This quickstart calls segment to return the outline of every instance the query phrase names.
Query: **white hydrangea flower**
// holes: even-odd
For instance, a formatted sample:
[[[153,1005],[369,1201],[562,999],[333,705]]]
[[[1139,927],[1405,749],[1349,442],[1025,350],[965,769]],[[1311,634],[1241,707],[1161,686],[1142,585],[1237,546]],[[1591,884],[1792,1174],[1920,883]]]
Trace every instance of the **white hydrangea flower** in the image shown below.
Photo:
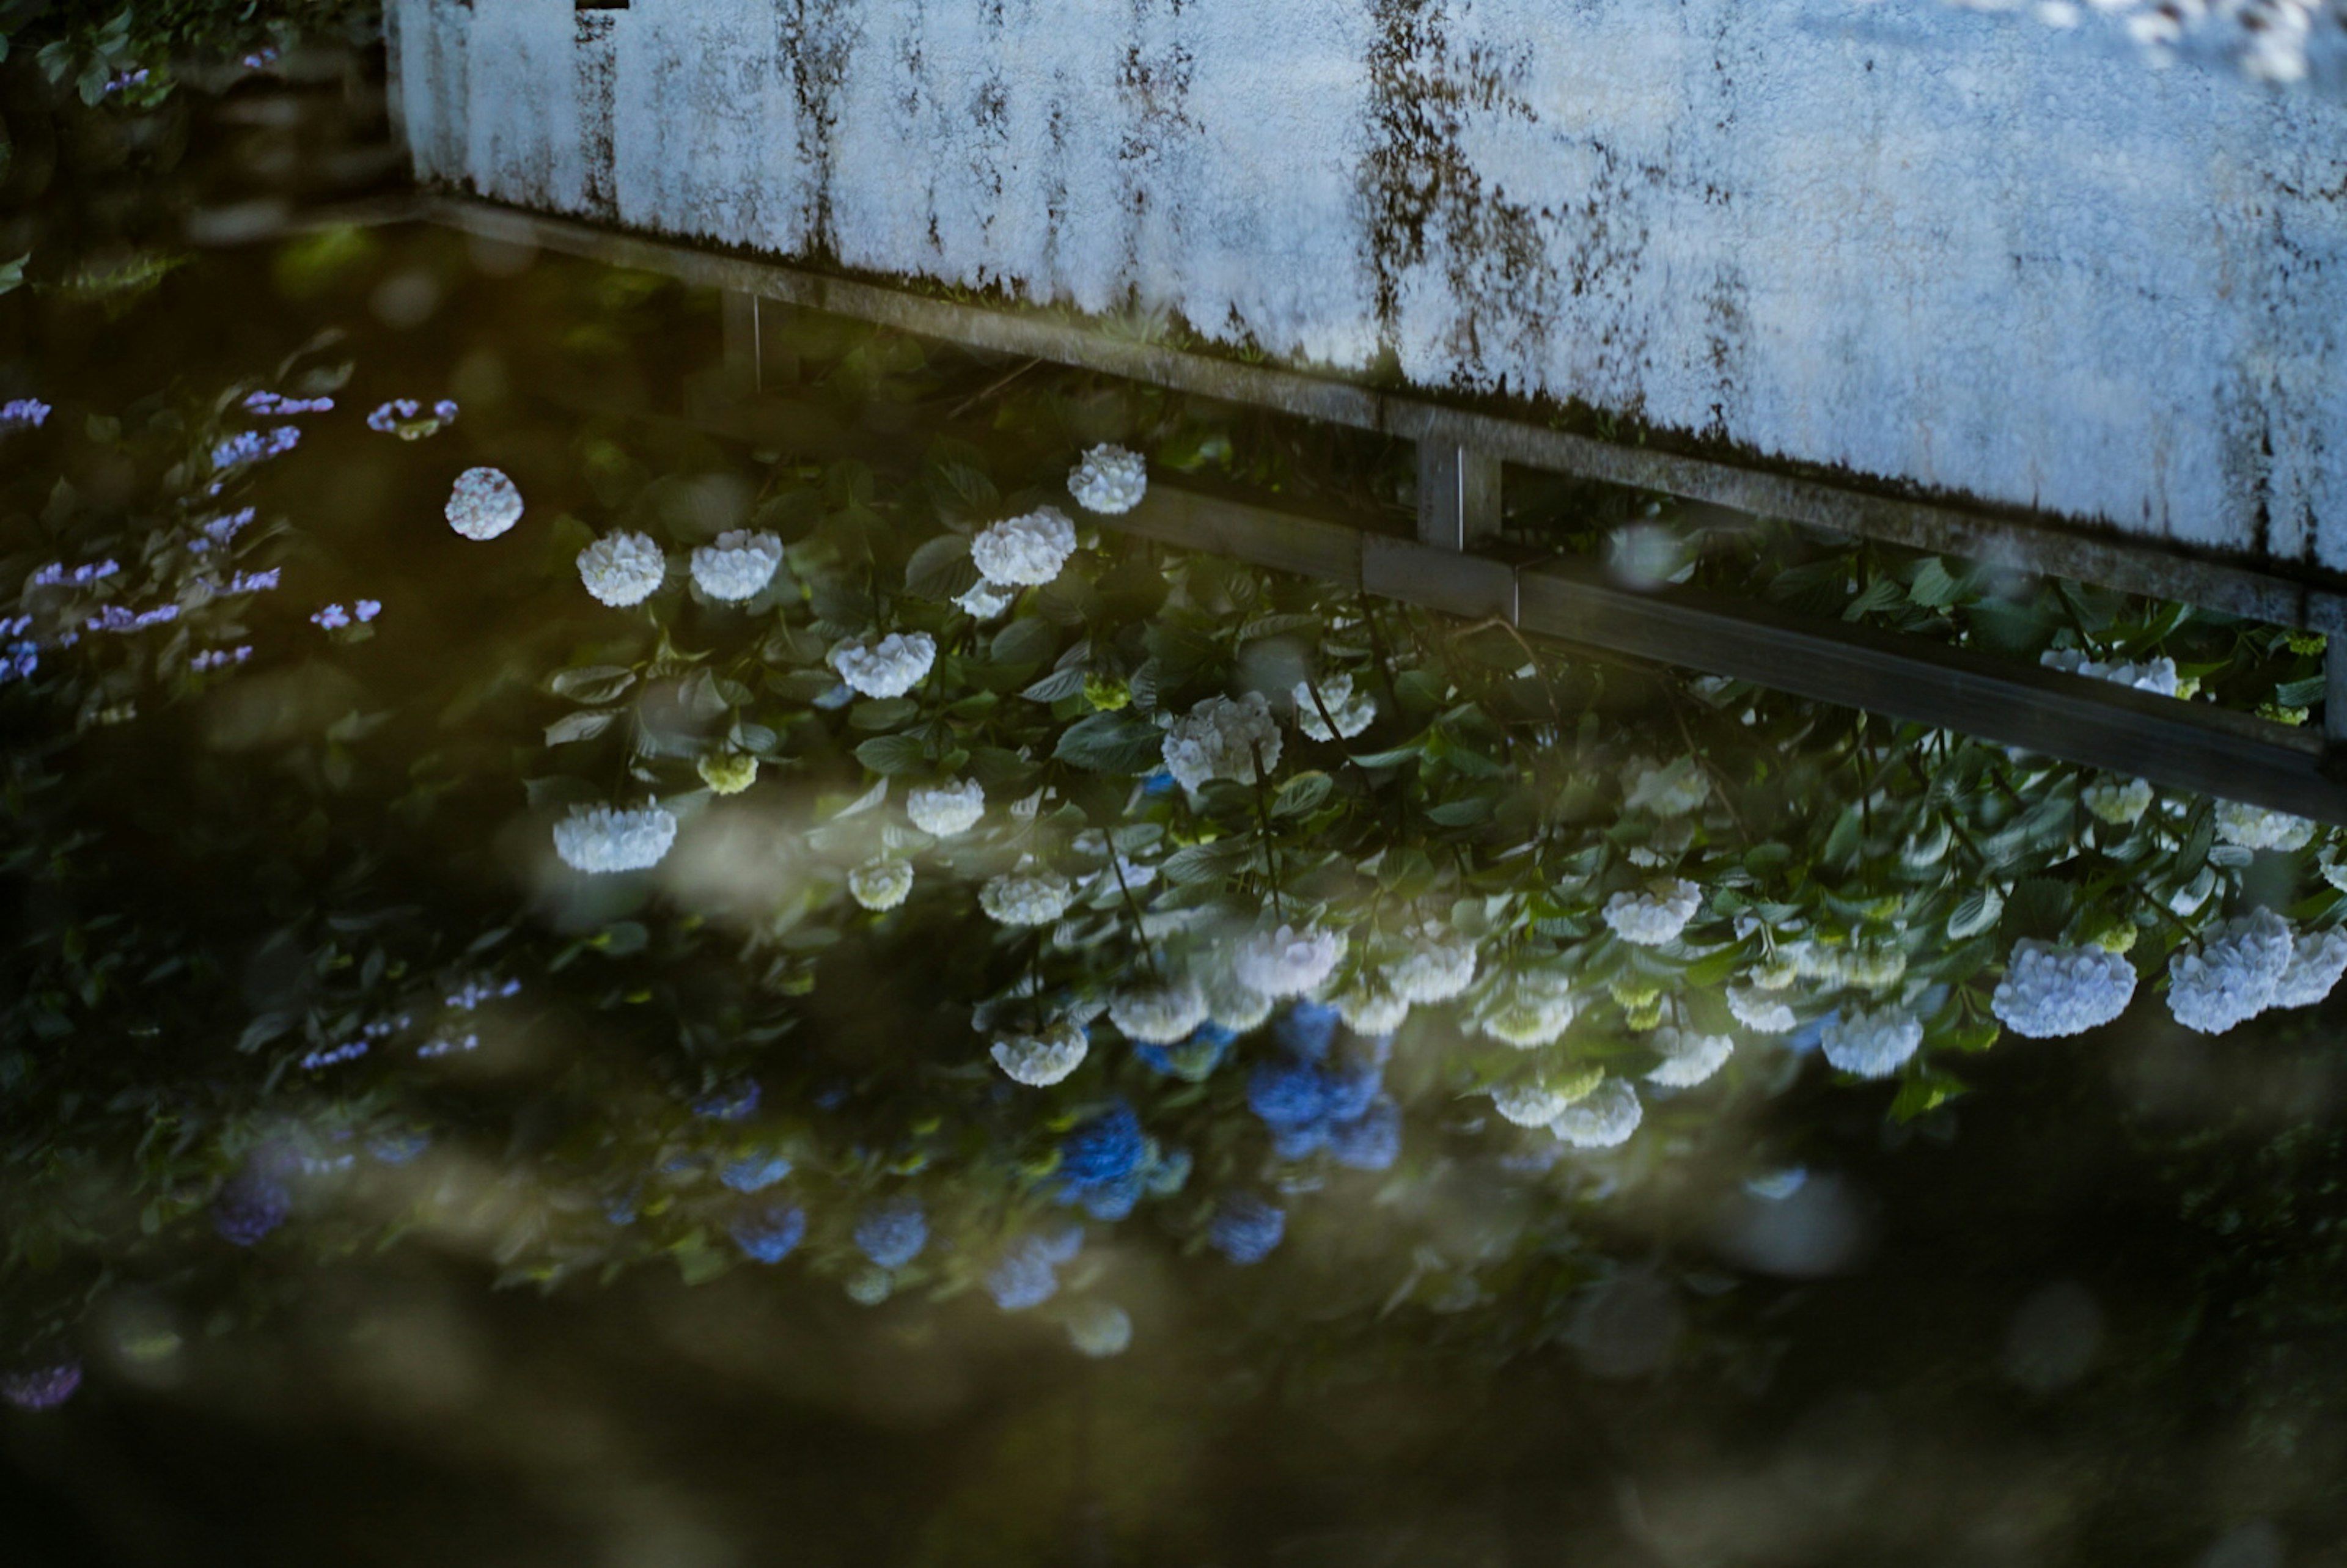
[[[1220,965],[1206,973],[1203,985],[1211,1021],[1235,1033],[1245,1033],[1261,1026],[1267,1020],[1274,1006],[1272,999],[1245,985]]]
[[[2033,938],[2018,941],[1991,1001],[1993,1015],[2024,1038],[2060,1038],[2096,1029],[2120,1017],[2131,1000],[2138,977],[2127,959],[2098,946],[2065,948]]]
[[[666,575],[666,559],[659,545],[648,535],[625,531],[600,538],[579,554],[577,564],[581,579],[591,595],[608,607],[627,608],[642,602],[660,588]]]
[[[1503,1119],[1519,1127],[1546,1126],[1579,1097],[1535,1081],[1499,1086],[1490,1092],[1495,1109]]]
[[[443,514],[454,530],[466,538],[481,542],[493,539],[510,530],[523,515],[524,504],[518,488],[507,476],[495,467],[480,466],[466,470],[456,480]]]
[[[1052,872],[1020,872],[995,876],[982,886],[979,900],[985,914],[1000,924],[1014,926],[1047,926],[1059,920],[1071,902],[1072,889],[1068,878]]]
[[[1055,507],[1044,507],[1033,512],[994,524],[979,534],[970,543],[971,559],[987,581],[1004,587],[1038,586],[1054,581],[1077,546],[1074,524]]]
[[[1343,1023],[1356,1033],[1365,1037],[1389,1036],[1398,1030],[1411,1010],[1409,1002],[1384,989],[1358,985],[1347,988],[1333,999]]]
[[[2315,825],[2301,817],[2239,803],[2222,800],[2215,807],[2214,823],[2217,835],[2222,842],[2256,850],[2298,850],[2311,841]]]
[[[1085,1298],[1072,1306],[1064,1324],[1071,1347],[1087,1358],[1104,1358],[1122,1354],[1131,1345],[1133,1327],[1129,1315],[1122,1307]]]
[[[2300,934],[2294,938],[2291,961],[2278,980],[2270,1006],[2292,1008],[2315,1005],[2328,997],[2347,968],[2347,930],[2335,929],[2317,935]]]
[[[2169,697],[2178,696],[2179,685],[2178,671],[2172,659],[2163,655],[2146,661],[2095,661],[2075,650],[2050,650],[2041,654],[2041,665]]]
[[[1063,1020],[1047,1028],[1040,1036],[1009,1034],[995,1040],[989,1053],[1001,1071],[1014,1081],[1030,1087],[1045,1087],[1063,1081],[1080,1067],[1088,1054],[1088,1040],[1083,1028],[1071,1020]]]
[[[889,857],[877,857],[855,868],[848,876],[848,887],[856,901],[866,909],[882,913],[904,904],[915,881],[915,870],[908,861]]]
[[[1763,991],[1778,991],[1789,988],[1799,976],[1799,965],[1791,954],[1778,950],[1756,964],[1747,976],[1752,988]]]
[[[917,631],[909,634],[891,633],[871,647],[846,641],[831,651],[827,660],[851,690],[871,698],[894,698],[907,693],[928,673],[935,661],[936,644],[929,633]]]
[[[1452,999],[1467,990],[1476,976],[1478,960],[1474,944],[1461,938],[1429,936],[1415,943],[1411,951],[1385,968],[1384,976],[1396,996],[1412,1004],[1429,1004]]]
[[[1282,924],[1272,929],[1259,929],[1240,939],[1232,955],[1233,972],[1239,984],[1273,999],[1307,995],[1323,985],[1348,948],[1348,938],[1341,932]]]
[[[1186,1040],[1208,1018],[1206,997],[1196,985],[1184,981],[1163,986],[1149,986],[1119,991],[1112,998],[1107,1010],[1111,1020],[1128,1040],[1143,1044],[1174,1044]]]
[[[1686,815],[1699,809],[1709,799],[1710,784],[1699,764],[1693,757],[1682,757],[1661,766],[1645,758],[1634,759],[1620,774],[1626,810],[1645,811],[1665,818]]]
[[[1646,1074],[1648,1081],[1669,1087],[1685,1088],[1701,1084],[1717,1073],[1732,1055],[1735,1041],[1725,1035],[1705,1035],[1665,1026],[1654,1030],[1648,1041],[1665,1059]]]
[[[2319,868],[2325,880],[2335,888],[2347,892],[2347,864],[2343,864],[2338,859],[2336,846],[2328,845],[2320,853]]]
[[[1846,1009],[1824,1028],[1820,1043],[1825,1059],[1838,1070],[1866,1078],[1883,1078],[1893,1074],[1913,1056],[1923,1040],[1922,1024],[1915,1016],[1895,1007],[1871,1011],[1856,1008]]]
[[[1729,1010],[1739,1023],[1758,1033],[1771,1035],[1788,1033],[1795,1028],[1797,1020],[1792,1008],[1778,996],[1753,986],[1730,986],[1726,996]]]
[[[2169,958],[2169,1005],[2172,1015],[2187,1028],[2207,1034],[2222,1034],[2264,1010],[2271,1002],[2280,981],[2291,963],[2294,944],[2288,924],[2270,909],[2262,908],[2231,920],[2203,938],[2197,951],[2179,951]]]
[[[735,530],[721,533],[712,545],[697,548],[690,557],[692,579],[709,599],[729,602],[751,600],[768,587],[784,557],[782,542],[774,533]]]
[[[907,799],[907,812],[915,828],[939,839],[957,837],[975,826],[984,815],[984,794],[981,785],[973,779],[960,782],[911,789]]]
[[[1578,1148],[1611,1148],[1626,1142],[1640,1124],[1644,1111],[1634,1088],[1622,1081],[1609,1078],[1581,1100],[1563,1110],[1549,1125],[1552,1132],[1563,1142]]]
[[[630,810],[604,806],[578,809],[553,828],[553,839],[559,856],[569,867],[584,873],[601,874],[646,869],[660,863],[671,846],[678,832],[678,820],[666,809],[656,805]]]
[[[1636,893],[1620,892],[1610,897],[1602,913],[1606,925],[1624,940],[1641,946],[1661,946],[1676,938],[1693,918],[1701,906],[1701,890],[1695,883],[1675,878],[1658,888]]]
[[[1015,600],[1015,592],[982,579],[954,600],[954,603],[975,619],[982,621],[990,620],[1005,612]]]
[[[1206,698],[1172,725],[1163,743],[1163,758],[1178,784],[1192,791],[1218,777],[1250,784],[1257,782],[1257,762],[1266,773],[1279,764],[1283,737],[1264,694],[1251,692],[1237,702],[1220,695]]]
[[[1339,671],[1327,676],[1318,683],[1319,702],[1315,703],[1311,682],[1298,681],[1293,690],[1298,728],[1312,740],[1323,742],[1358,736],[1373,723],[1378,710],[1374,695],[1366,692],[1356,692],[1351,675]],[[1337,728],[1331,733],[1319,710],[1325,704],[1328,718],[1334,721]]]
[[[1081,507],[1104,516],[1130,512],[1144,496],[1147,485],[1146,463],[1139,454],[1115,445],[1099,445],[1089,450],[1069,476],[1069,491]]]
[[[1483,1033],[1521,1050],[1548,1045],[1562,1036],[1577,1015],[1578,1004],[1566,978],[1550,971],[1535,970],[1514,975],[1494,990],[1474,1020]]]
[[[2086,785],[2081,793],[2082,802],[2092,815],[2106,824],[2120,826],[2132,825],[2141,818],[2152,802],[2154,791],[2147,780],[2138,778],[2126,783],[2097,782]]]

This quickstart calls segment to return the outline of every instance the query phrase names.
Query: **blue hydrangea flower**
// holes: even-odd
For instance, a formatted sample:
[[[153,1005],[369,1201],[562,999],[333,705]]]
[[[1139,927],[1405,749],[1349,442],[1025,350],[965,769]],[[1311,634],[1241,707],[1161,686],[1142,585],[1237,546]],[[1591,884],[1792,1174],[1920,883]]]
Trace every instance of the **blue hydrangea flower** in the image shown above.
[[[1252,1265],[1264,1259],[1284,1238],[1286,1212],[1250,1193],[1235,1193],[1225,1196],[1219,1204],[1208,1229],[1208,1244],[1235,1265]]]
[[[1173,1045],[1144,1044],[1134,1048],[1135,1058],[1155,1073],[1192,1082],[1203,1081],[1221,1065],[1236,1036],[1235,1030],[1209,1022],[1199,1027],[1187,1040]]]
[[[1030,1235],[1011,1245],[988,1276],[986,1287],[999,1307],[1007,1312],[1030,1309],[1051,1298],[1060,1287],[1055,1267],[1068,1259],[1051,1239]]]
[[[746,1119],[757,1110],[761,1097],[761,1086],[754,1081],[745,1081],[740,1083],[718,1090],[694,1102],[692,1109],[695,1114],[707,1119],[730,1122]]]
[[[1178,1148],[1164,1152],[1157,1161],[1147,1168],[1145,1178],[1146,1191],[1151,1196],[1163,1197],[1177,1194],[1186,1183],[1193,1170],[1193,1157],[1189,1151]]]
[[[607,1221],[615,1226],[623,1227],[632,1225],[638,1216],[639,1193],[632,1189],[627,1193],[608,1202],[604,1211]]]
[[[1274,1153],[1281,1159],[1298,1160],[1327,1147],[1340,1163],[1366,1169],[1386,1169],[1399,1153],[1399,1112],[1387,1100],[1379,1110],[1387,1042],[1356,1040],[1342,1057],[1331,1052],[1332,1024],[1299,1006],[1281,1024],[1280,1034],[1289,1051],[1256,1065],[1248,1078],[1248,1103],[1271,1131]]]
[[[728,1231],[740,1249],[755,1262],[771,1265],[783,1261],[803,1239],[807,1225],[804,1211],[795,1204],[777,1204],[746,1213],[733,1221]]]
[[[783,1155],[770,1153],[753,1153],[737,1158],[724,1164],[720,1171],[720,1182],[735,1192],[753,1194],[775,1184],[789,1175],[793,1168],[792,1161]]]
[[[1130,1105],[1121,1101],[1106,1112],[1072,1130],[1061,1143],[1060,1173],[1065,1186],[1079,1188],[1111,1185],[1133,1173],[1144,1156],[1145,1140],[1137,1116]]]
[[[1330,1126],[1327,1142],[1332,1158],[1340,1164],[1361,1170],[1377,1172],[1389,1169],[1398,1159],[1400,1146],[1400,1116],[1398,1104],[1389,1097],[1380,1096],[1358,1118]]]
[[[1309,1062],[1290,1058],[1279,1058],[1260,1062],[1249,1074],[1246,1097],[1250,1109],[1276,1130],[1310,1126],[1325,1119],[1327,1097],[1326,1082],[1320,1070]]]
[[[1326,1057],[1340,1018],[1338,1009],[1329,1005],[1307,1001],[1296,1003],[1275,1026],[1275,1038],[1293,1054],[1315,1062]]]
[[[856,1245],[872,1263],[885,1269],[901,1269],[923,1251],[929,1234],[922,1204],[908,1197],[896,1197],[867,1207],[856,1221],[854,1235]]]

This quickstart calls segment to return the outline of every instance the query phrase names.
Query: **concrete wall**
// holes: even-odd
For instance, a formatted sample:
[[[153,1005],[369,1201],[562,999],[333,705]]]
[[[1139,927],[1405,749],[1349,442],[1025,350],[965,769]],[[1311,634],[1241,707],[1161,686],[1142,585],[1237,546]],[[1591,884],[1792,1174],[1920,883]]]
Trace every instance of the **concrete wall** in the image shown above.
[[[635,0],[624,9],[578,11],[570,0],[390,0],[397,94],[421,175],[507,200],[676,235],[1112,309],[1133,297],[1172,304],[1204,331],[1353,369],[1389,347],[1419,384],[1553,394],[1791,457],[2288,563],[2347,567],[2347,106],[2336,95],[2252,84],[2219,71],[2149,68],[2105,32],[2062,33],[1908,0]]]

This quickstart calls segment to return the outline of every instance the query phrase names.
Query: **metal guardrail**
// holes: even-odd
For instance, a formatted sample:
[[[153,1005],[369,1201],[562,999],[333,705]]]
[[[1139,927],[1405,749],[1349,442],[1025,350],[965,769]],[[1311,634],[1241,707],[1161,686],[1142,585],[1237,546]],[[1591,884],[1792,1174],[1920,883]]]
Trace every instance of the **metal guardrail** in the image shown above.
[[[2334,754],[2326,735],[1912,638],[1796,616],[1746,600],[1684,589],[1633,589],[1607,581],[1594,562],[1563,556],[1515,564],[1489,552],[1500,537],[1501,471],[1507,463],[1670,494],[1683,499],[2323,631],[2333,639],[2327,711],[2334,737],[2347,731],[2347,600],[2324,588],[2158,548],[1856,491],[1805,478],[1620,445],[1337,381],[1170,349],[1037,314],[972,305],[448,195],[425,195],[416,216],[490,238],[652,272],[725,292],[727,382],[742,396],[759,391],[761,301],[856,318],[968,347],[1075,365],[1135,381],[1411,440],[1419,449],[1419,509],[1415,540],[1156,483],[1120,529],[1311,577],[1603,651],[1741,679],[1799,695],[1944,728],[2187,790],[2347,825],[2347,784],[2331,774]]]

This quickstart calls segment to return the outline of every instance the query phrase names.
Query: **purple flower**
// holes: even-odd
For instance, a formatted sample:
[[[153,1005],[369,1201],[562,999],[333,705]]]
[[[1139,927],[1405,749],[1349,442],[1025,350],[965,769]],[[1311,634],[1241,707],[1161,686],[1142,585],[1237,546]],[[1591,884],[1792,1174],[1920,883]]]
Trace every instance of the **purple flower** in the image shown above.
[[[279,587],[282,569],[271,569],[259,572],[240,572],[233,577],[221,591],[225,595],[273,590]]]
[[[0,433],[41,427],[52,411],[52,406],[36,399],[15,399],[0,405]]]
[[[222,471],[283,455],[298,446],[302,433],[297,426],[280,425],[264,435],[256,431],[241,432],[217,446],[210,456],[215,469]]]
[[[433,410],[435,417],[445,423],[451,422],[456,419],[459,411],[457,404],[452,400],[444,399],[435,403]]]
[[[382,607],[381,602],[371,600],[363,599],[355,601],[354,608],[354,614],[356,620],[363,623],[371,621],[380,613]]]
[[[66,1356],[49,1365],[0,1376],[0,1399],[18,1409],[34,1412],[56,1409],[71,1397],[82,1382],[83,1369],[77,1359]]]
[[[39,660],[37,645],[30,641],[18,641],[0,650],[0,681],[29,679],[37,670]]]
[[[339,603],[333,603],[312,615],[311,619],[313,622],[330,631],[346,627],[351,623],[349,615]]]
[[[272,392],[261,391],[251,394],[241,405],[250,412],[263,416],[292,416],[313,413],[331,412],[335,405],[330,396],[306,400],[288,398]]]
[[[125,633],[142,630],[149,626],[170,621],[178,617],[180,609],[176,605],[164,605],[147,611],[135,613],[122,605],[108,605],[84,624],[87,630]]]

